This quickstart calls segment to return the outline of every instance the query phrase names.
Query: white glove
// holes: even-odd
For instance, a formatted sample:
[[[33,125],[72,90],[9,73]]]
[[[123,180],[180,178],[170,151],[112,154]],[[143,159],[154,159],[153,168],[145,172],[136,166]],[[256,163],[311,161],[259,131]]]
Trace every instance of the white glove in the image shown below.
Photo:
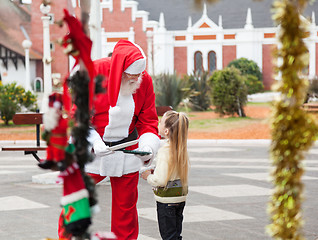
[[[93,144],[93,149],[96,156],[104,156],[112,153],[115,151],[110,150],[108,145],[107,147],[104,142],[101,140],[100,139],[96,140]]]
[[[148,146],[144,146],[142,147],[137,149],[137,151],[148,152],[152,153],[147,155],[142,155],[136,154],[136,156],[142,160],[144,164],[144,166],[148,166],[150,165],[152,161],[151,161],[153,156],[153,152],[151,148]]]

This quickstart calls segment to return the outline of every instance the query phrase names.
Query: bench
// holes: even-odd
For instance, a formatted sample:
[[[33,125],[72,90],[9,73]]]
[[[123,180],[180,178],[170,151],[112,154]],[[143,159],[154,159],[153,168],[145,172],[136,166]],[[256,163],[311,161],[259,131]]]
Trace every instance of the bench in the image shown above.
[[[37,154],[37,151],[41,151],[46,150],[46,146],[40,146],[40,126],[43,122],[42,117],[43,113],[19,113],[14,115],[13,119],[13,123],[16,125],[32,124],[36,125],[36,146],[20,146],[22,147],[14,146],[9,146],[3,147],[2,146],[1,151],[24,151],[24,154],[32,154],[36,160],[40,162],[40,159]],[[167,111],[172,110],[172,106],[160,106],[156,107],[156,109],[158,117],[159,116],[163,116],[163,114]]]
[[[314,102],[310,103],[304,103],[302,107],[303,107],[303,109],[307,112],[314,113],[318,113],[318,103],[313,103]]]
[[[37,155],[37,151],[41,151],[46,150],[46,146],[40,146],[40,126],[42,123],[42,113],[18,113],[13,116],[13,123],[16,125],[21,125],[30,124],[35,125],[36,129],[36,145],[34,146],[6,146],[1,148],[1,151],[24,151],[25,154],[32,154],[38,162],[40,159]]]

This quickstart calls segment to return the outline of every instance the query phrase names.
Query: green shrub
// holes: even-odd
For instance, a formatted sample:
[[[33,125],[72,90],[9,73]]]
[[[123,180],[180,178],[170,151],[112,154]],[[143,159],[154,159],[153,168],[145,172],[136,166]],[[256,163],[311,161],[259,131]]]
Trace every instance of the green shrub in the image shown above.
[[[210,81],[212,98],[212,102],[215,107],[215,111],[223,115],[227,114],[234,115],[236,112],[240,117],[245,117],[243,106],[245,106],[247,101],[247,88],[245,84],[245,77],[241,75],[239,70],[233,67],[228,68],[214,72],[209,81]]]
[[[211,98],[210,87],[208,83],[209,74],[208,72],[204,72],[200,74],[194,74],[187,77],[186,77],[188,82],[189,81],[191,85],[191,89],[193,90],[192,94],[189,99],[191,106],[192,110],[197,111],[205,111],[210,109],[211,103]]]
[[[21,111],[22,107],[24,107],[28,109],[28,110],[35,111],[36,107],[36,96],[34,95],[29,91],[26,92],[24,88],[20,86],[17,86],[15,82],[10,84],[4,85],[0,85],[0,110],[1,118],[5,123],[7,126],[9,122],[13,117],[15,113]]]
[[[176,74],[160,74],[162,75],[155,76],[153,77],[153,81],[154,89],[156,97],[156,105],[159,106],[171,106],[175,109],[179,106],[180,102],[187,98],[191,95],[191,90],[189,82],[184,79],[179,78]]]
[[[264,86],[262,82],[258,80],[256,76],[249,74],[248,74],[244,77],[246,77],[245,83],[247,87],[248,94],[252,94],[260,92],[263,92],[264,88]]]
[[[263,83],[262,74],[257,64],[257,63],[252,60],[249,60],[245,58],[240,58],[230,62],[227,67],[234,67],[240,70],[241,74],[245,76],[246,76],[246,83],[248,90],[248,94],[254,94],[252,93],[262,92],[264,89]],[[255,78],[251,77],[254,76]]]
[[[234,67],[240,70],[241,74],[246,75],[251,74],[249,75],[254,75],[258,80],[262,81],[262,74],[257,64],[257,63],[252,60],[249,60],[245,58],[240,58],[235,60],[234,60],[229,63],[228,66],[229,67],[233,66]]]

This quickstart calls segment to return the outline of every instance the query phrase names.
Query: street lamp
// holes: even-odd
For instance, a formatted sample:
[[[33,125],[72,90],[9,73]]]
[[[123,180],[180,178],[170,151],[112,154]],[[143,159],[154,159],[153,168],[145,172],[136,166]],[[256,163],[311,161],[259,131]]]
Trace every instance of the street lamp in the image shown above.
[[[147,53],[148,57],[148,72],[151,76],[152,75],[154,74],[153,63],[153,48],[152,50],[153,42],[153,33],[152,31],[148,31],[146,32],[147,40],[147,45],[148,55]]]
[[[31,48],[32,44],[32,42],[30,40],[26,39],[22,42],[22,45],[25,50],[25,65],[26,73],[25,86],[25,90],[27,91],[31,91],[30,82],[30,64],[29,49]]]
[[[44,93],[41,108],[42,112],[46,111],[48,107],[48,97],[51,93],[52,92],[51,61],[52,61],[50,49],[50,33],[49,28],[50,22],[50,18],[48,15],[51,9],[50,5],[46,4],[47,5],[41,4],[40,7],[40,11],[45,15],[41,17],[43,24],[43,65],[44,89]]]

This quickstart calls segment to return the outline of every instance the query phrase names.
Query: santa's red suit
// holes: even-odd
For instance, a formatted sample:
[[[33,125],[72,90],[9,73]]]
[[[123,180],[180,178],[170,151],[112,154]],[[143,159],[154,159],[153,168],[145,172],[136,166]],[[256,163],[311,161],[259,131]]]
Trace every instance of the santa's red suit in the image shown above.
[[[67,135],[68,124],[68,120],[63,118],[62,113],[62,108],[63,102],[61,93],[52,93],[49,97],[49,108],[47,112],[43,115],[43,119],[45,134],[43,134],[43,138],[47,141],[47,147],[46,151],[47,155],[45,160],[41,160],[38,166],[45,169],[51,169],[56,166],[62,168],[64,164],[62,163],[65,159],[65,150],[68,144],[67,143],[68,136]]]
[[[93,147],[96,142],[102,141],[109,143],[117,142],[128,137],[136,129],[138,133],[139,143],[125,149],[151,149],[153,158],[159,148],[160,142],[158,135],[158,119],[155,107],[155,96],[153,88],[152,80],[149,74],[145,70],[145,56],[140,47],[126,40],[121,40],[116,44],[111,58],[105,58],[95,61],[94,64],[96,75],[101,74],[105,76],[104,85],[107,91],[96,96],[93,104],[94,110],[94,115],[92,118],[92,124],[95,128],[90,131],[89,141],[91,142]],[[104,156],[97,156],[92,163],[86,165],[85,171],[92,174],[93,178],[97,182],[109,175],[112,188],[112,204],[111,231],[113,231],[119,240],[138,239],[138,220],[137,209],[139,170],[143,165],[143,161],[134,154],[127,154],[120,151],[115,152]],[[142,81],[140,86],[134,94],[125,95],[120,93],[121,79],[124,71],[131,74],[142,73],[141,77]]]
[[[47,160],[50,161],[55,161],[57,162],[65,160],[65,149],[67,145],[67,135],[68,121],[61,116],[60,117],[58,121],[58,125],[55,128],[51,130],[49,142],[47,148]]]

